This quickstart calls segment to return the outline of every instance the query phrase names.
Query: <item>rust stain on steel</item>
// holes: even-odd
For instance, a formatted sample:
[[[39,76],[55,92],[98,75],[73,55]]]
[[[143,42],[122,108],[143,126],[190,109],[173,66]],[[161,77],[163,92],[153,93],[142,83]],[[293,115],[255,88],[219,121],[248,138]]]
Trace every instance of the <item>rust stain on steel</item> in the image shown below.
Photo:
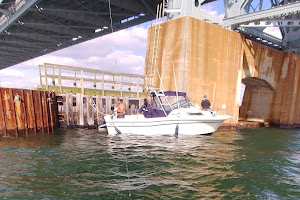
[[[10,134],[14,134],[17,136],[18,136],[16,122],[15,110],[14,105],[13,98],[12,89],[3,88],[1,91],[2,96],[2,100],[4,111],[6,125],[7,133]]]
[[[0,90],[0,135],[5,136],[6,136],[6,130],[5,121],[5,117],[3,107],[2,101],[1,88]]]
[[[30,90],[24,90],[25,105],[26,109],[27,117],[27,122],[29,133],[36,133],[36,126],[35,119],[34,106],[33,102],[32,91]]]
[[[24,102],[24,97],[23,90],[19,89],[13,89],[13,98],[15,107],[16,117],[18,133],[20,133],[24,134],[24,133],[28,134],[26,119],[26,114]]]
[[[46,93],[43,90],[41,93],[42,109],[43,117],[44,131],[48,133],[49,133],[49,125],[48,116],[47,101]]]
[[[38,132],[40,132],[44,133],[43,115],[43,113],[41,100],[41,96],[40,91],[33,91],[33,98],[34,108],[36,109],[34,109],[36,120],[36,127]]]

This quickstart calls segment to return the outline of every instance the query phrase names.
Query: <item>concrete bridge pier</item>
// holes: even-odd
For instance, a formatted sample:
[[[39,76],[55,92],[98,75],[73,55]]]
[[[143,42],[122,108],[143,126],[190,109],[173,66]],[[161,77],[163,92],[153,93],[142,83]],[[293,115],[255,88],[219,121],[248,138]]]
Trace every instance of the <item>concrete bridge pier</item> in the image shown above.
[[[157,67],[165,90],[175,90],[175,85],[173,69],[173,63],[175,71],[178,91],[186,92],[191,101],[200,105],[204,95],[207,95],[212,104],[212,109],[220,109],[219,113],[225,114],[231,114],[235,117],[228,120],[224,123],[224,127],[231,129],[237,127],[239,109],[240,87],[242,78],[243,46],[243,37],[237,33],[203,21],[192,17],[182,17],[161,24],[156,66],[151,65],[153,48],[154,32],[155,26],[148,29],[148,40],[147,44],[145,74],[150,80],[153,75],[154,79],[154,87],[161,87],[157,73],[150,73],[157,71],[152,69]],[[220,110],[222,105],[226,105],[226,111]]]

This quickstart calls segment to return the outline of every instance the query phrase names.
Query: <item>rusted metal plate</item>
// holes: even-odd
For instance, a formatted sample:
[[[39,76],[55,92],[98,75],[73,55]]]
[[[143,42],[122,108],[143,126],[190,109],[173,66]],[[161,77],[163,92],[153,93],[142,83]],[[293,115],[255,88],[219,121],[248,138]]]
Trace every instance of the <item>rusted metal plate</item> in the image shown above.
[[[16,117],[18,133],[25,134],[25,133],[28,134],[27,123],[26,118],[25,101],[24,97],[23,90],[19,89],[13,89],[13,96],[15,108]]]
[[[36,127],[38,132],[44,133],[43,115],[43,113],[41,99],[40,91],[33,91],[33,93],[32,97],[33,95],[34,110],[36,121]]]
[[[44,131],[48,133],[49,133],[49,125],[48,116],[47,101],[46,93],[43,91],[42,90],[41,95],[42,109],[43,117]]]
[[[36,127],[35,116],[33,100],[33,94],[31,90],[24,90],[24,94],[25,104],[27,121],[28,131],[30,133],[36,133]]]
[[[0,135],[5,136],[6,136],[6,130],[5,121],[5,117],[3,107],[2,101],[1,88],[0,90]]]
[[[2,88],[1,91],[2,101],[4,113],[6,126],[7,134],[15,134],[16,136],[18,135],[17,130],[16,118],[14,104],[13,98],[12,89]]]

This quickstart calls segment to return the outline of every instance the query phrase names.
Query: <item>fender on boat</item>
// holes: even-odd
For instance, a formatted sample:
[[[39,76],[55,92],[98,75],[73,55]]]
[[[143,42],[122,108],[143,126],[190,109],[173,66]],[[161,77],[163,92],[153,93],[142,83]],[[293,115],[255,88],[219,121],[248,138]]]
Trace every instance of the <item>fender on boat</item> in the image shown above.
[[[118,134],[122,134],[120,130],[115,126],[114,126],[117,133]]]
[[[175,130],[175,136],[178,136],[179,128],[178,124],[177,123]]]

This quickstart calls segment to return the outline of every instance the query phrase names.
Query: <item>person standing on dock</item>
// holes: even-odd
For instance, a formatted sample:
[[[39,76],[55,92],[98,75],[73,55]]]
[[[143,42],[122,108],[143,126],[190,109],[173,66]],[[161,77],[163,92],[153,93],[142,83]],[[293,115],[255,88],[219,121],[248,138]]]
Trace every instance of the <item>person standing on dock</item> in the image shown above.
[[[123,99],[118,99],[118,105],[117,114],[117,118],[125,118],[125,106],[123,102]]]
[[[210,106],[211,104],[209,100],[207,99],[207,95],[204,95],[201,103],[202,109],[206,111],[209,110],[210,110]]]

